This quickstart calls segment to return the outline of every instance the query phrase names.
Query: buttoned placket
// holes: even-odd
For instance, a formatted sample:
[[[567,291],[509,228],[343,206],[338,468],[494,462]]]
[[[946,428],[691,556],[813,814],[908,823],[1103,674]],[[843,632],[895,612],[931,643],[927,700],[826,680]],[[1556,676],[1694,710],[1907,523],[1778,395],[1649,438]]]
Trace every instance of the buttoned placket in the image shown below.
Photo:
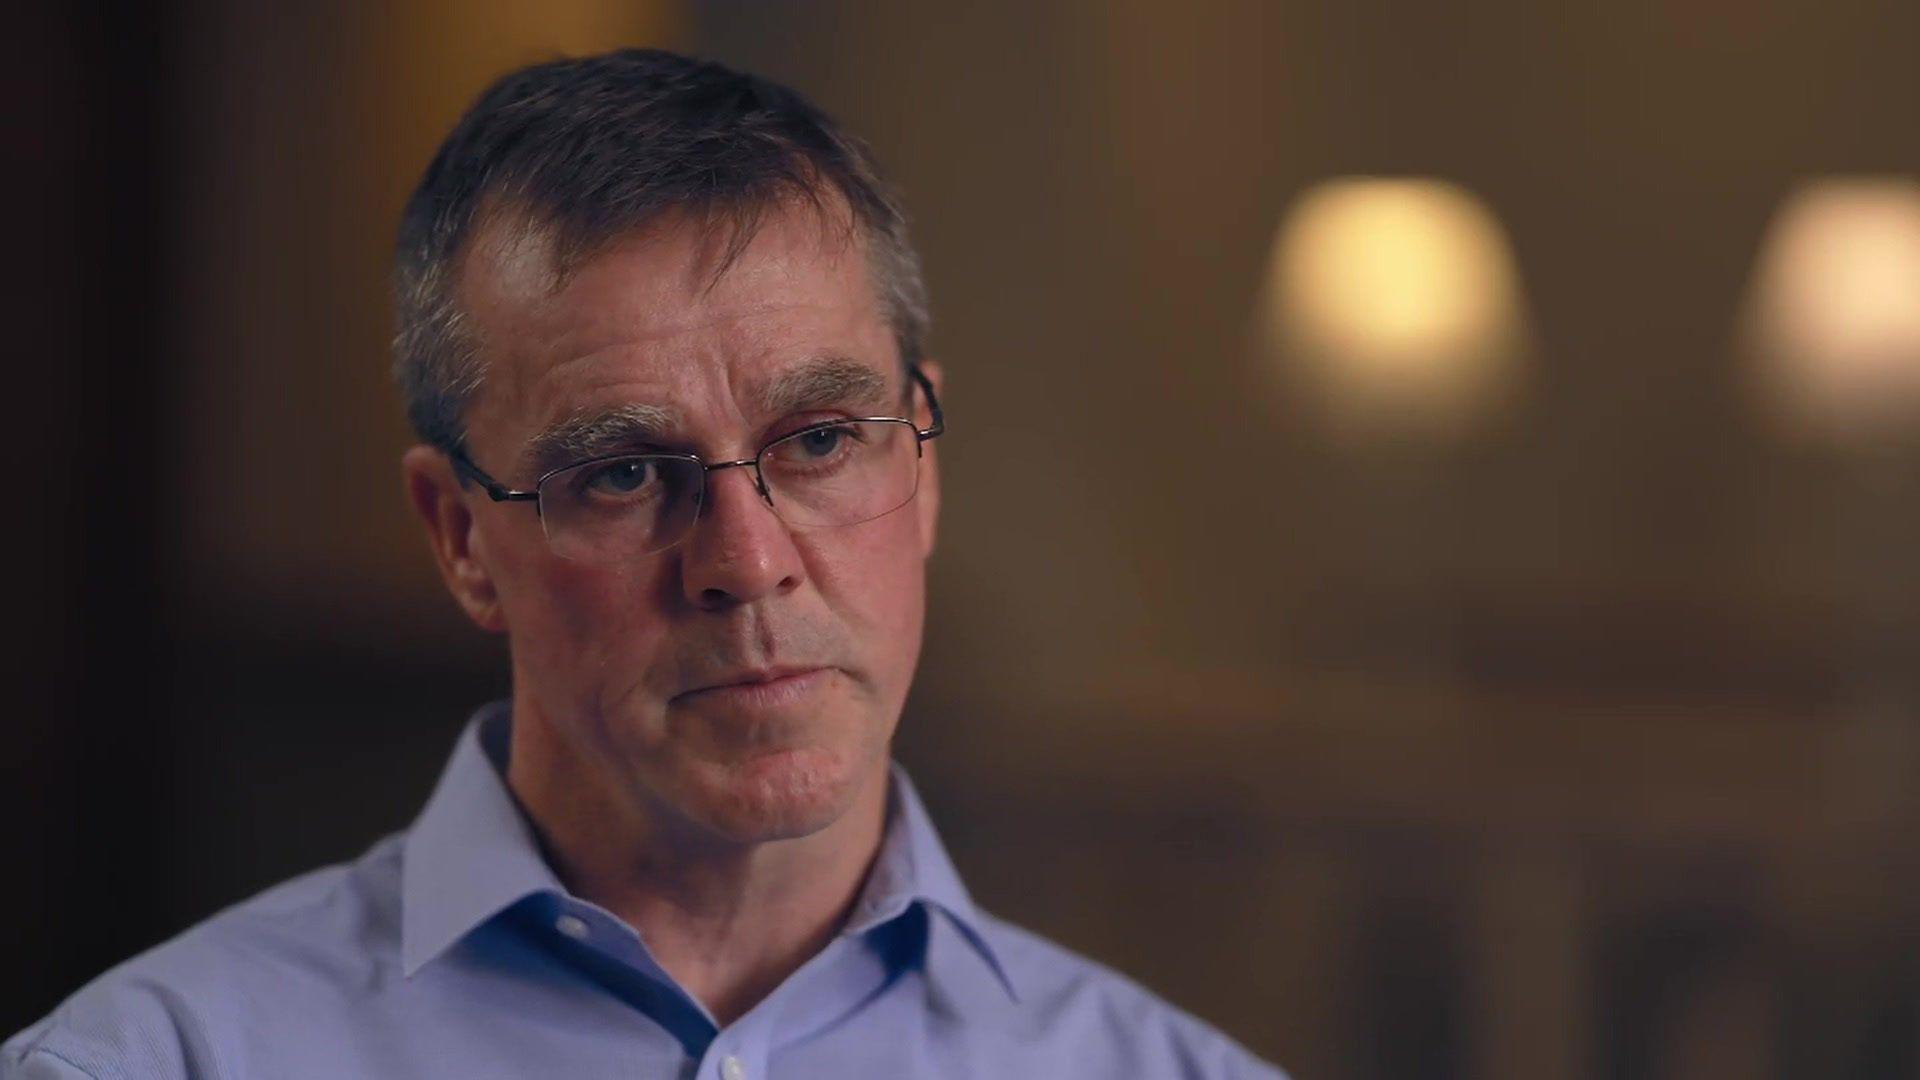
[[[777,1018],[764,1002],[730,1025],[719,1030],[708,1047],[695,1074],[696,1080],[763,1080],[768,1074],[767,1066],[770,1037]],[[783,983],[774,995],[779,995],[788,985]]]
[[[698,1080],[765,1080],[771,1056],[780,1046],[814,1035],[822,1023],[841,1015],[871,995],[885,981],[886,973],[856,936],[843,934],[832,938],[823,949],[800,966],[763,1001],[716,1034],[695,1075]]]
[[[867,948],[859,932],[843,932],[788,977],[771,995],[729,1026],[718,1028],[697,1062],[689,1060],[688,1080],[754,1080],[767,1076],[770,1053],[783,1043],[805,1038],[877,989],[888,977],[883,965]],[[679,990],[677,983],[655,961],[636,934],[597,907],[573,898],[557,898],[545,921],[555,936],[613,959],[646,978]],[[856,921],[867,921],[878,912],[870,904],[857,912]]]
[[[727,1041],[723,1038],[715,1040],[696,1074],[698,1080],[758,1080],[766,1075],[764,1054],[756,1055],[742,1047],[726,1045]]]

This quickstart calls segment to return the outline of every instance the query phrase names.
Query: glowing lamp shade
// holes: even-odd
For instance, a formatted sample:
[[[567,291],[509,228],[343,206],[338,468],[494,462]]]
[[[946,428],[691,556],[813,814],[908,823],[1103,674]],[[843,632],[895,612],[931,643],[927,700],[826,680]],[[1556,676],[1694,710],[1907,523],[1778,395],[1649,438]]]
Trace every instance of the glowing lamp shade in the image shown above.
[[[1920,182],[1912,178],[1837,178],[1807,183],[1782,203],[1763,247],[1744,316],[1746,338],[1758,364],[1761,385],[1777,415],[1804,432],[1850,437],[1872,436],[1920,424]]]
[[[1355,435],[1433,434],[1459,430],[1507,396],[1526,337],[1517,277],[1509,244],[1497,219],[1482,202],[1456,185],[1432,179],[1341,178],[1305,192],[1290,210],[1275,240],[1261,303],[1270,352],[1292,387],[1307,390],[1339,432]]]

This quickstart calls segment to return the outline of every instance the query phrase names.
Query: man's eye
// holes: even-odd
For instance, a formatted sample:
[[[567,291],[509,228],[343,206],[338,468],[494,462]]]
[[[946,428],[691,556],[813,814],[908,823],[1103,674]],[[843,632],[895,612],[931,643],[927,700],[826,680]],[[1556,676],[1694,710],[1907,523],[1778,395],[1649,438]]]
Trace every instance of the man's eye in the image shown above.
[[[799,436],[795,441],[806,456],[820,458],[831,456],[852,433],[845,427],[830,427],[810,431]]]
[[[608,463],[589,469],[582,482],[582,487],[591,492],[607,495],[630,495],[642,491],[660,478],[657,464],[647,459],[628,459]]]

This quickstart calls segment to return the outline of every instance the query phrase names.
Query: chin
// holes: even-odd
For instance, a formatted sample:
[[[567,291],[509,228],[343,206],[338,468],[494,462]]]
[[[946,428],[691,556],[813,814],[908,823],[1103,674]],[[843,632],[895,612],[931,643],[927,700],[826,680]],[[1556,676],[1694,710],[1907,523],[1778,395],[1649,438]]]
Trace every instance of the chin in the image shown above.
[[[813,834],[837,822],[854,803],[869,770],[847,753],[816,747],[768,750],[734,762],[704,764],[690,794],[695,805],[683,806],[683,812],[730,841],[744,843],[797,838]]]

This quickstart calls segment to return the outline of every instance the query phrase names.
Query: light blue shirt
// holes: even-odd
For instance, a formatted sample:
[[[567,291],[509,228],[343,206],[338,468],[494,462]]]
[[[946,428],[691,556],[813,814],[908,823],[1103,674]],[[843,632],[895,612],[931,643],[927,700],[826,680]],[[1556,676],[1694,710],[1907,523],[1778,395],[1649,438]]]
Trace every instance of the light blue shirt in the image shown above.
[[[410,830],[381,840],[357,861],[307,874],[239,904],[102,976],[0,1048],[0,1078],[434,1078],[540,1077],[702,1080],[806,1078],[1280,1078],[1280,1074],[1216,1031],[1111,971],[986,914],[973,905],[903,770],[894,766],[883,845],[843,932],[743,1016],[724,1028],[655,961],[641,937],[611,913],[566,891],[539,853],[534,835],[502,780],[511,722],[505,701],[481,709],[469,724],[426,807]]]

